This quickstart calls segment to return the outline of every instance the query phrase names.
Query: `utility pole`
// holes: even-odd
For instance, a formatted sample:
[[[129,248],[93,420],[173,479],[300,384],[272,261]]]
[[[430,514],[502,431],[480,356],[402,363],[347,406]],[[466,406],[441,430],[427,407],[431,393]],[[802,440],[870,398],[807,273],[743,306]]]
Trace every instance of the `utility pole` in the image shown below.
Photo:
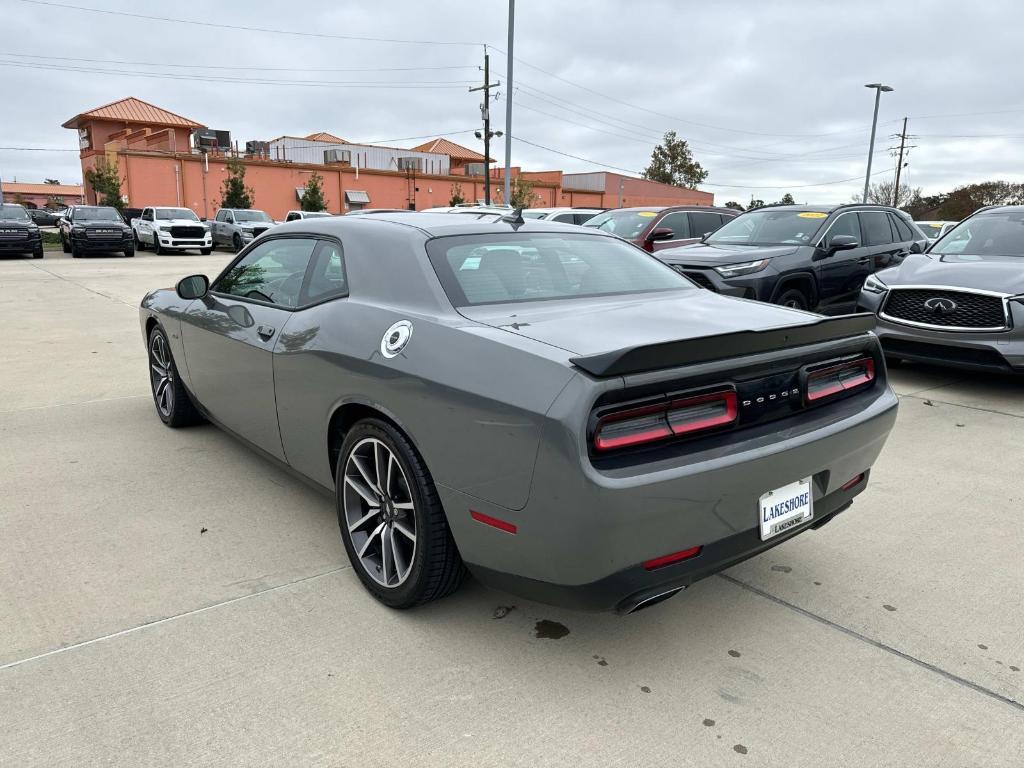
[[[905,146],[907,135],[907,124],[908,118],[904,116],[903,124],[903,128],[900,134],[900,145],[898,153],[898,160],[896,170],[895,182],[892,206],[898,207],[901,172],[902,171]]]
[[[506,204],[510,204],[510,180],[511,158],[512,128],[513,64],[514,24],[515,0],[509,0],[509,8],[507,38],[506,91],[505,148],[504,191],[504,200]]]
[[[892,87],[878,83],[866,84],[865,87],[875,89],[876,93],[873,117],[867,162],[867,168],[864,187],[862,202],[867,204],[870,184],[872,161],[874,150],[874,146],[880,100],[880,96],[882,92],[890,92],[894,90]]]
[[[491,97],[490,88],[500,86],[500,81],[492,85],[489,79],[489,55],[485,44],[483,74],[484,72],[484,82],[482,86],[468,89],[470,92],[483,91],[483,101],[480,106],[483,123],[483,132],[474,132],[477,138],[483,138],[484,144],[484,164],[485,205],[491,205],[491,185],[489,169],[489,157],[490,139],[495,136],[502,136],[501,132],[491,132],[489,110]]]

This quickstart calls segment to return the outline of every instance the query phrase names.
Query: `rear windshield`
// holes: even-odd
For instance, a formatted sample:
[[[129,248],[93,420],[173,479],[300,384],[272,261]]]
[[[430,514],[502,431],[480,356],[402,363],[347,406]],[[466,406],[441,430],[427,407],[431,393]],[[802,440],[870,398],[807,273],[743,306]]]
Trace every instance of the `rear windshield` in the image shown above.
[[[960,223],[932,247],[929,253],[947,255],[959,254],[985,256],[1024,256],[1024,210],[1019,211],[984,214],[970,218]]]
[[[199,222],[199,217],[190,209],[184,208],[157,208],[155,211],[155,220],[162,220],[187,219]]]
[[[90,220],[123,222],[120,215],[116,209],[112,207],[77,206],[74,210],[73,216],[75,220],[81,221]]]
[[[922,222],[915,222],[918,228],[929,238],[934,239],[938,237],[942,229],[942,224]]]
[[[530,219],[543,219],[547,214],[547,212],[539,210],[523,210],[521,215],[525,218]]]
[[[657,211],[612,211],[605,213],[599,214],[586,221],[583,226],[597,228],[614,234],[625,239],[635,239],[646,228],[657,215]]]
[[[677,290],[695,290],[693,284],[652,256],[618,239],[594,235],[571,235],[547,233],[517,233],[497,235],[472,235],[438,238],[428,242],[427,249],[432,263],[450,300],[456,306],[580,298],[610,295]]]
[[[27,220],[29,217],[26,211],[21,205],[9,204],[0,205],[0,219],[11,220]]]
[[[713,245],[745,245],[754,246],[801,245],[809,243],[822,224],[829,217],[827,213],[811,211],[771,209],[771,210],[747,212],[729,221],[708,238],[706,242]]]

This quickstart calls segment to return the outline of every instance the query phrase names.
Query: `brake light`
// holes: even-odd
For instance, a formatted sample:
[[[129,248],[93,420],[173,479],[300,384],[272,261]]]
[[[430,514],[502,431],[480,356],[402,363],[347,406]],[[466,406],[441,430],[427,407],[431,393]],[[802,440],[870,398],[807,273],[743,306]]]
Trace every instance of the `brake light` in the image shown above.
[[[671,554],[649,560],[643,563],[643,567],[647,570],[654,570],[672,564],[693,558],[700,554],[702,546],[696,546],[685,550]]]
[[[724,390],[611,413],[600,418],[595,432],[594,447],[599,451],[628,447],[717,428],[732,424],[737,420],[737,398],[734,390]]]
[[[818,401],[845,392],[851,391],[871,383],[875,378],[875,363],[873,358],[865,357],[813,370],[808,372],[805,387],[805,399],[808,403]]]

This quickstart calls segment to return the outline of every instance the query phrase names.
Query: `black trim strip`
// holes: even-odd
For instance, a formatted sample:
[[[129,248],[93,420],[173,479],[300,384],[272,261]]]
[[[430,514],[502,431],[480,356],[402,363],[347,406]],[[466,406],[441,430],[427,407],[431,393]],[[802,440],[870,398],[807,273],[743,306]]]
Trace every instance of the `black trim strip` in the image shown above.
[[[605,377],[639,373],[780,349],[801,346],[866,333],[874,329],[876,317],[869,312],[837,317],[823,318],[807,324],[779,327],[762,330],[749,330],[622,349],[601,354],[570,358],[573,364],[594,376]]]

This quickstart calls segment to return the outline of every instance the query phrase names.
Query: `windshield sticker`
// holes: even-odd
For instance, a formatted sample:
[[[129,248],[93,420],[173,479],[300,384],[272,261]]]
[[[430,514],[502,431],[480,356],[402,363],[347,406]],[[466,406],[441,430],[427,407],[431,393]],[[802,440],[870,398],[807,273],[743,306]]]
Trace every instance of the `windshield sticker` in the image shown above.
[[[465,259],[460,267],[460,271],[467,270],[474,270],[478,269],[481,261],[481,257],[469,257]]]
[[[798,214],[797,213],[798,217],[812,219],[818,219],[827,218],[827,214],[820,212],[802,212]]]
[[[636,214],[640,217],[648,218],[657,216],[655,212],[647,211],[643,211]]]

